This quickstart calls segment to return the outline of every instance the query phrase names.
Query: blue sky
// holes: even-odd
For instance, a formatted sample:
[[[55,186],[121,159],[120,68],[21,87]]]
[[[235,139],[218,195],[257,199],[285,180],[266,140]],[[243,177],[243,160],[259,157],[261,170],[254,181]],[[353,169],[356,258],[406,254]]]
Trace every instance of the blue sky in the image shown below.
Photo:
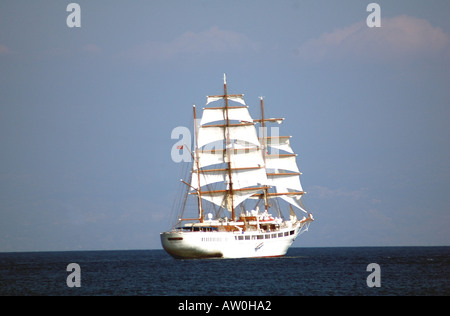
[[[229,93],[243,93],[253,115],[259,115],[258,96],[265,96],[266,115],[286,118],[283,132],[294,136],[291,143],[298,156],[305,192],[304,202],[316,219],[309,231],[295,241],[294,246],[355,246],[450,245],[450,167],[450,23],[448,19],[450,4],[446,1],[377,1],[381,8],[381,28],[369,28],[366,24],[368,1],[77,1],[81,8],[81,28],[69,28],[66,23],[68,1],[22,1],[2,0],[0,8],[0,251],[88,250],[95,249],[160,249],[159,232],[170,228],[173,201],[178,191],[181,166],[171,160],[171,131],[178,126],[191,126],[191,105],[204,106],[206,95],[222,93],[222,74],[227,73]]]

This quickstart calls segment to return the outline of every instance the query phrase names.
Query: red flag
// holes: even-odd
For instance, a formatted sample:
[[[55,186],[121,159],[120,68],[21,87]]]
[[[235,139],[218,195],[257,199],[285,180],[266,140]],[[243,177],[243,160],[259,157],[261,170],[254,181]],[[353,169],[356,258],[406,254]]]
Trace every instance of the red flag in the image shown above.
[[[178,144],[177,149],[183,149],[183,145],[179,145]]]

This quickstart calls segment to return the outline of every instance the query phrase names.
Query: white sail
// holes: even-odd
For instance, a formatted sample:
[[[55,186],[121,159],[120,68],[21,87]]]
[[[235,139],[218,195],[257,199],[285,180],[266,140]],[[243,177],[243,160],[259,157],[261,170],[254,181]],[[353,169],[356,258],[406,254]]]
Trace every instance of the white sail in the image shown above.
[[[276,155],[266,155],[266,168],[269,169],[277,169],[286,170],[294,172],[300,172],[297,165],[296,160],[296,155],[294,154],[280,154]]]
[[[300,173],[268,173],[267,175],[269,182],[269,184],[277,188],[281,188],[283,189],[285,188],[294,190],[299,191],[303,191],[300,181],[299,177]],[[288,191],[283,191],[286,192]]]
[[[246,148],[234,149],[228,150],[228,154],[230,158],[227,157],[227,153],[224,149],[208,150],[202,150],[198,152],[198,164],[201,169],[205,167],[223,163],[231,161],[233,168],[242,168],[259,167],[263,167],[264,163],[260,147],[252,147],[250,148]],[[197,164],[195,163],[193,164],[194,170],[198,169],[197,168]]]
[[[227,99],[232,101],[237,102],[241,104],[246,105],[244,100],[243,98],[243,94],[239,95],[227,95]],[[225,98],[224,94],[220,96],[207,96],[207,100],[206,105],[210,104],[209,103],[217,101]]]
[[[290,204],[298,208],[304,212],[307,213],[302,206],[300,200],[304,192],[300,182],[299,173],[268,173],[267,176],[268,176],[269,184],[275,187],[276,193],[268,197],[276,198],[278,197],[284,200]]]
[[[197,144],[197,148],[200,148],[210,143],[212,143],[225,140],[227,137],[227,133],[229,133],[229,138],[232,140],[238,140],[244,142],[250,143],[256,146],[260,146],[255,127],[254,127],[253,123],[246,123],[242,124],[235,124],[231,126],[221,125],[207,126],[200,126],[198,130]]]
[[[268,181],[265,170],[264,168],[247,168],[243,169],[232,169],[231,171],[233,187],[235,189],[248,188],[246,187],[266,185]],[[191,187],[196,189],[213,183],[222,182],[229,184],[229,169],[214,169],[210,170],[200,170],[200,177],[196,174],[198,173],[197,169],[193,174],[191,182]],[[200,178],[200,186],[198,180]]]
[[[270,154],[267,148],[264,152],[265,156],[265,166],[267,170],[267,175],[269,183],[275,190],[276,193],[268,193],[268,198],[280,198],[306,213],[307,213],[300,201],[301,198],[304,193],[300,180],[300,172],[296,160],[296,156],[290,145],[290,140],[291,136],[282,136],[274,135],[268,136],[267,129],[264,123],[281,123],[283,119],[271,119],[257,120],[253,121],[263,124],[260,128],[260,142],[269,148],[275,149],[275,151],[271,150],[272,154]],[[281,154],[277,152],[280,150],[290,153],[288,154]],[[261,196],[256,195],[257,198],[261,198]]]
[[[268,137],[264,138],[264,143],[265,141],[266,146],[277,149],[278,150],[282,150],[290,153],[294,153],[290,145],[290,140],[291,136],[271,136],[273,137]],[[261,144],[262,143],[262,139],[260,139]]]
[[[233,207],[235,208],[241,203],[247,199],[252,195],[256,193],[263,191],[261,188],[249,188],[247,189],[242,189],[234,190],[232,196],[227,190],[209,191],[202,192],[201,195],[202,198],[215,204],[218,206],[228,210],[231,212]],[[196,192],[192,194],[197,194]],[[233,198],[233,201],[230,199]]]
[[[305,213],[309,213],[303,208],[303,205],[300,200],[302,196],[302,194],[282,194],[284,195],[280,195],[279,197],[287,202],[292,205],[301,210]],[[280,193],[284,193],[288,192],[288,189],[277,187],[277,191],[280,190]]]
[[[196,162],[193,167],[193,173],[191,179],[191,188],[198,191],[192,194],[198,194],[204,199],[229,210],[238,205],[256,192],[261,192],[263,187],[269,183],[264,165],[264,161],[255,127],[247,106],[228,106],[224,107],[204,108],[203,115],[198,128]],[[205,186],[219,182],[225,184],[226,190],[205,191]],[[241,95],[228,96],[228,99],[245,104]],[[224,98],[226,96],[208,96],[208,103]],[[215,165],[219,165],[227,162],[226,168],[206,168]],[[219,124],[207,125],[214,122],[219,122]],[[207,149],[212,145],[216,149]],[[230,123],[230,121],[237,121],[240,123]]]
[[[203,108],[203,115],[200,124],[202,126],[209,123],[217,121],[222,121],[226,120],[226,112],[227,112],[225,107],[220,107],[216,108]],[[247,122],[254,122],[250,115],[247,106],[238,106],[236,107],[228,107],[228,119],[233,120]]]

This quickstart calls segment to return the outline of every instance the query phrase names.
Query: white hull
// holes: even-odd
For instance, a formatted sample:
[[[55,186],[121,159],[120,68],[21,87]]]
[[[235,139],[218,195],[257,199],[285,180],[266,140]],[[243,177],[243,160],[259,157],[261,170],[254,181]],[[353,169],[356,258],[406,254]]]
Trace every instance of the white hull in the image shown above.
[[[272,232],[259,232],[255,231],[245,232],[204,232],[200,231],[194,232],[174,231],[161,233],[161,242],[164,249],[172,256],[179,259],[210,258],[236,258],[275,257],[284,256],[291,245],[299,233],[299,226],[283,229]]]

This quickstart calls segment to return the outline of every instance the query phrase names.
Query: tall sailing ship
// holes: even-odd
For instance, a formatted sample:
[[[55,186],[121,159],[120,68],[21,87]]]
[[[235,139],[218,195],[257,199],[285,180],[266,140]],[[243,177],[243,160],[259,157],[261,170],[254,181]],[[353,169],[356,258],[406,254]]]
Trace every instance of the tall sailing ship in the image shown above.
[[[228,94],[226,78],[224,74],[224,94],[207,96],[206,106],[222,99],[222,105],[204,108],[202,117],[198,121],[195,105],[193,109],[195,137],[195,146],[191,153],[193,164],[187,179],[180,180],[185,184],[185,199],[176,222],[171,230],[160,234],[162,246],[172,256],[179,259],[204,258],[230,258],[273,257],[284,256],[296,237],[303,232],[308,230],[310,223],[314,220],[312,214],[306,211],[301,199],[304,193],[300,181],[300,172],[296,162],[296,156],[290,145],[290,136],[279,136],[277,127],[272,129],[269,137],[268,124],[281,123],[283,118],[265,118],[264,113],[263,97],[260,98],[261,118],[255,120],[251,117],[242,94]],[[186,201],[190,198],[195,198],[197,211],[195,218],[185,218]],[[297,216],[294,209],[304,213],[300,220]],[[257,125],[260,132],[258,138]]]

